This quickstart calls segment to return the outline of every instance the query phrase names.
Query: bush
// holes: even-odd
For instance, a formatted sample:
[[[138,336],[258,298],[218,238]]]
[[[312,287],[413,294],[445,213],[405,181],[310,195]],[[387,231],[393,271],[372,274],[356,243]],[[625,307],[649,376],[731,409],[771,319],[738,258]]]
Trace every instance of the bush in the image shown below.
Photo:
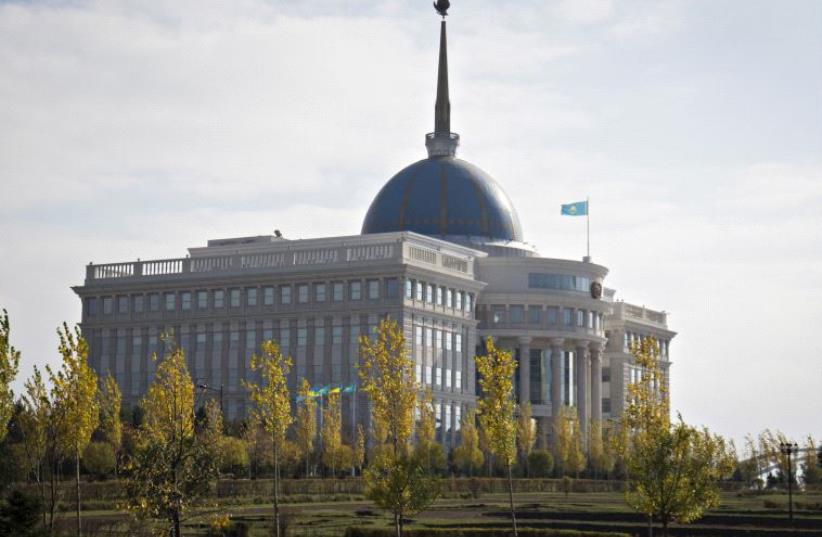
[[[406,529],[403,534],[409,537],[469,537],[477,535],[488,537],[510,537],[514,533],[510,529],[474,527],[476,528],[432,528]],[[518,528],[518,534],[530,537],[629,537],[624,533],[602,532],[533,528]],[[345,537],[395,537],[395,529],[356,527],[346,529]]]
[[[86,471],[90,474],[100,477],[105,477],[114,471],[115,467],[115,456],[113,448],[108,442],[92,442],[86,448],[83,453],[82,464]]]
[[[250,464],[245,442],[237,437],[225,436],[220,441],[219,452],[220,468],[221,472],[229,473],[235,475],[242,475],[246,473]]]
[[[19,490],[15,490],[10,493],[5,503],[0,509],[0,535],[5,535],[21,537],[33,537],[45,534],[39,527],[41,504],[40,498],[35,495],[29,495]]]
[[[532,477],[539,478],[549,477],[554,467],[552,454],[545,450],[534,450],[528,456],[528,466]]]

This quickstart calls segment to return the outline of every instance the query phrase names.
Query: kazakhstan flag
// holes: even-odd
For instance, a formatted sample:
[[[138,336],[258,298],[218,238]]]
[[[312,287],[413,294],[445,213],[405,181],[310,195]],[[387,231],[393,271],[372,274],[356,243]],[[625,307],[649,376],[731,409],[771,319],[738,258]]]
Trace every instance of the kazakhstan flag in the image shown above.
[[[588,214],[588,202],[586,201],[577,202],[568,204],[561,204],[561,215],[578,216],[583,216]]]

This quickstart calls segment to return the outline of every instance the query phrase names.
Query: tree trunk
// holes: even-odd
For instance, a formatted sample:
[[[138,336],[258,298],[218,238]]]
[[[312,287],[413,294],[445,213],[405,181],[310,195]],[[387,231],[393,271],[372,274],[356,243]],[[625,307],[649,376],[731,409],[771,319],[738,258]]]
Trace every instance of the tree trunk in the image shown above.
[[[512,525],[513,527],[514,537],[518,537],[517,525],[514,504],[513,494],[513,490],[512,469],[510,463],[507,468],[508,480],[509,493],[509,497]]]
[[[277,443],[275,438],[274,447],[274,513],[275,535],[276,537],[280,537],[279,501],[279,456]]]
[[[663,537],[668,537],[668,524],[669,522],[667,517],[663,517],[662,521],[663,529]]]
[[[181,537],[181,527],[180,516],[179,512],[176,508],[172,510],[172,515],[173,533],[174,537]]]
[[[394,513],[394,517],[395,529],[396,537],[402,537],[402,529],[400,525],[400,517],[397,511],[395,509]]]
[[[49,535],[54,535],[54,525],[56,505],[57,489],[56,491],[57,465],[56,457],[50,461],[51,470],[50,481],[50,492],[49,515],[49,520],[48,529]]]
[[[77,537],[81,537],[81,513],[80,484],[80,462],[79,449],[75,446],[75,474],[76,496],[76,533]]]
[[[649,515],[648,518],[648,537],[653,537],[653,515]]]

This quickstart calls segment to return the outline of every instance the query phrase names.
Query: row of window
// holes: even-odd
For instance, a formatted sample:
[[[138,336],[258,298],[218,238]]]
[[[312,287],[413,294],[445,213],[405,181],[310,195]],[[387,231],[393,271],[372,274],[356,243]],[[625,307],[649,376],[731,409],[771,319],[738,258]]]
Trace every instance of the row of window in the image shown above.
[[[623,345],[623,352],[629,352],[634,345],[638,345],[654,336],[649,336],[625,330],[624,334]],[[661,357],[669,357],[669,341],[667,340],[656,339],[658,347],[659,355]]]
[[[561,274],[537,273],[528,273],[528,284],[530,288],[583,291],[589,291],[591,282],[589,277]]]
[[[473,294],[463,291],[445,287],[408,278],[405,282],[405,298],[439,306],[443,306],[467,313],[473,312],[474,302]]]
[[[156,293],[86,298],[86,311],[89,316],[110,315],[116,311],[121,314],[164,311],[222,309],[227,305],[231,308],[264,306],[317,303],[334,302],[341,302],[345,300],[377,300],[384,296],[389,299],[398,298],[398,281],[395,277],[382,280],[375,279],[340,282],[237,288]]]
[[[541,324],[555,325],[559,324],[560,312],[562,317],[562,325],[569,327],[576,326],[582,328],[591,328],[595,330],[602,330],[604,323],[604,314],[595,311],[580,309],[552,307],[544,308],[538,305],[526,306],[522,305],[492,305],[490,322],[494,324],[508,323],[515,324],[526,324],[543,325]]]

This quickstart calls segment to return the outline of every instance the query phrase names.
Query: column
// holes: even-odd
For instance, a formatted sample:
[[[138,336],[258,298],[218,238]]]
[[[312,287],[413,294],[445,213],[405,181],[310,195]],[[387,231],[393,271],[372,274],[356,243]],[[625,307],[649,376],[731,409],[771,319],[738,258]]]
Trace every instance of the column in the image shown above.
[[[590,412],[589,400],[588,396],[589,392],[590,375],[589,370],[588,341],[577,341],[576,344],[576,397],[578,417],[580,424],[580,429],[583,434],[583,444],[587,436],[587,431]]]
[[[530,401],[530,349],[531,337],[519,337],[519,377],[520,381],[519,392],[519,398],[520,404]]]
[[[559,414],[559,411],[562,405],[562,367],[564,346],[564,339],[560,338],[551,339],[551,396],[552,416],[555,422]]]
[[[598,421],[602,421],[602,359],[603,343],[596,343],[591,346],[590,356],[591,368],[591,414],[592,420]]]

